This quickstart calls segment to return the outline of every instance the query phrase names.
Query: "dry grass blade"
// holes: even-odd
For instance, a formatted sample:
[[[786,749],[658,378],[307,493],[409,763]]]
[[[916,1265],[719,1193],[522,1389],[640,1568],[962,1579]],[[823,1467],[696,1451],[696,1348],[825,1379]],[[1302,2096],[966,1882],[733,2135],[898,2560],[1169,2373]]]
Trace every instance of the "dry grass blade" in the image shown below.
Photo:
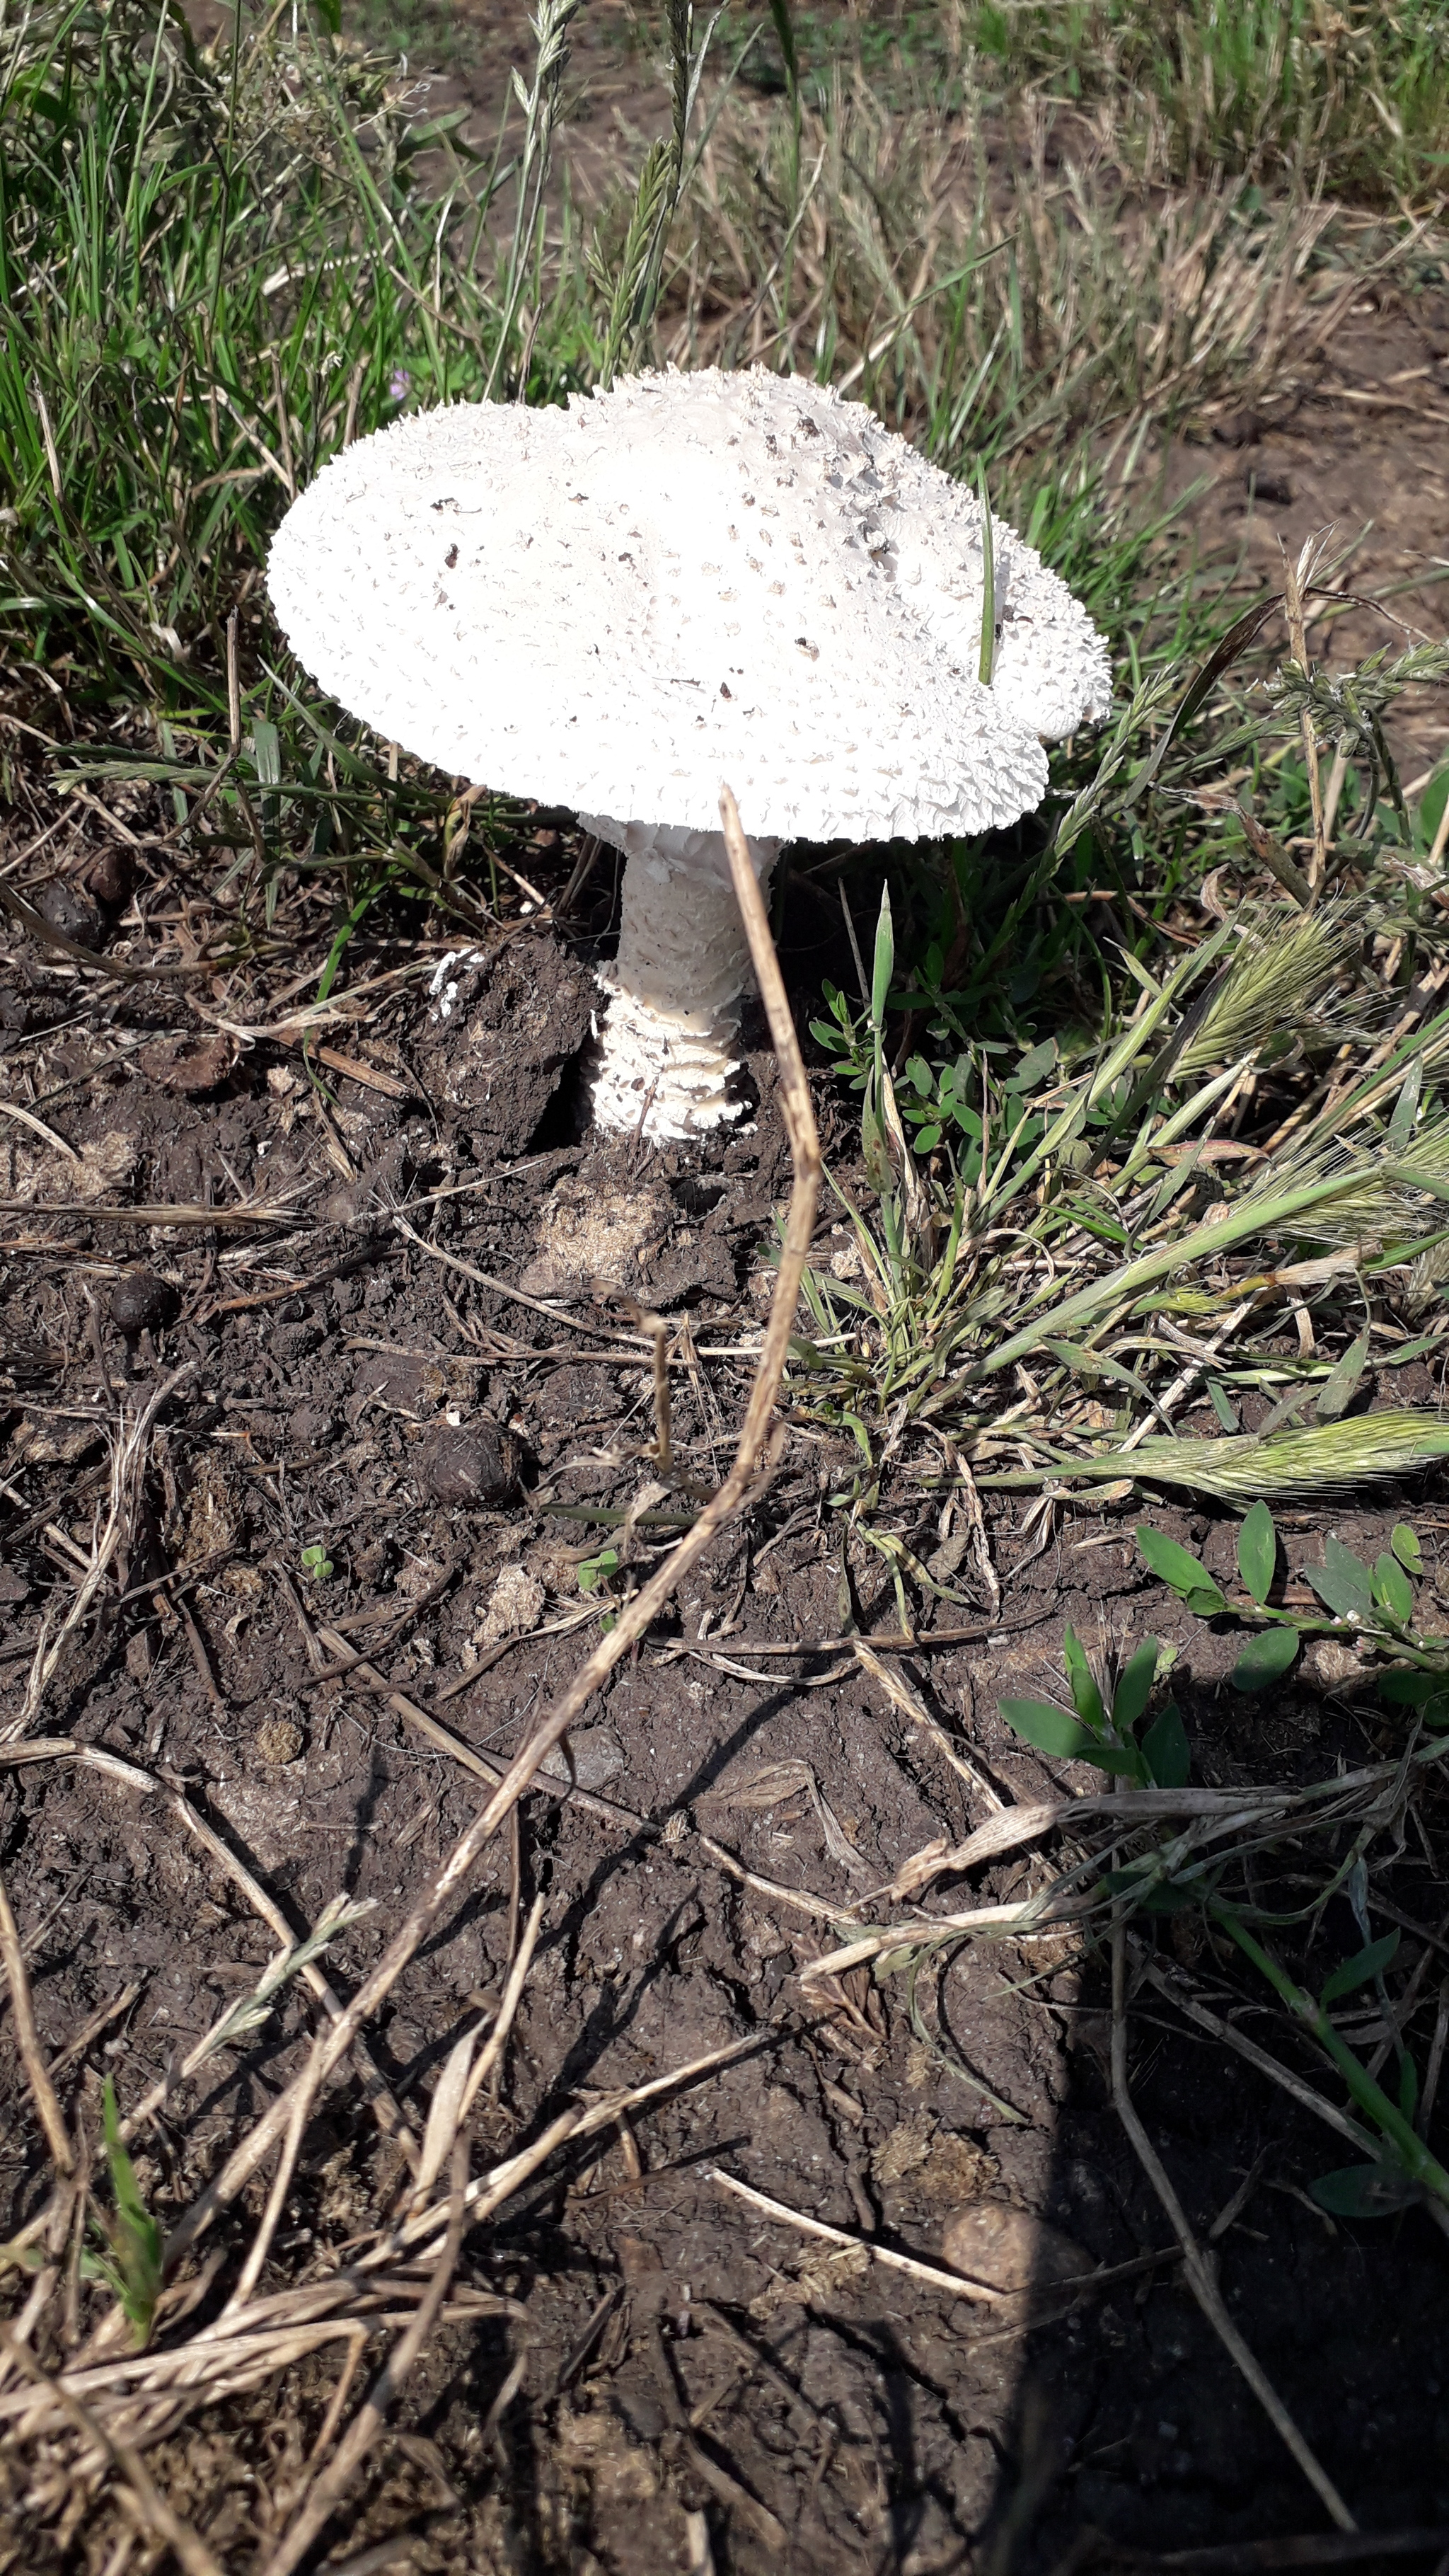
[[[468,2185],[466,2198],[471,2221],[475,2224],[492,2215],[562,2146],[617,2125],[622,2117],[644,2107],[672,2089],[694,2081],[769,2043],[754,2032],[674,2068],[635,2087],[612,2092],[585,2106],[574,2106],[558,2115],[528,2146]],[[448,2203],[441,2203],[409,2217],[367,2260],[379,2263],[434,2238],[448,2216]]]
[[[1378,2144],[1372,2135],[1263,2050],[1229,2022],[1215,2014],[1149,1958],[1142,1961],[1142,1973],[1165,1999],[1215,2038],[1223,2042],[1289,2094],[1301,2106],[1333,2128],[1372,2162],[1378,2158]]]
[[[50,1150],[56,1152],[79,1169],[82,1159],[66,1140],[33,1113],[18,1103],[0,1101],[0,1115],[14,1120],[26,1126]]]
[[[180,1789],[171,1789],[172,1806],[189,1831],[210,1854],[287,1949],[292,1948],[295,1936],[283,1913],[228,1843],[206,1823]],[[418,2146],[406,2118],[364,2040],[358,2040],[357,2052],[365,2093],[384,2133],[392,2140],[411,2167],[417,2166]],[[344,2009],[320,1965],[309,1959],[299,1973],[334,2022]],[[122,2136],[130,2135],[137,2121],[158,2104],[149,2100],[122,2123]]]
[[[156,2542],[174,2552],[188,2576],[224,2576],[223,2569],[199,2534],[176,2514],[157,2489],[143,2460],[131,2445],[114,2440],[79,2399],[60,2382],[49,2376],[12,2331],[0,2326],[0,2342],[14,2364],[33,2385],[48,2394],[60,2414],[84,2436],[88,2445],[113,2462],[134,2495],[139,2516]]]
[[[505,1986],[496,2021],[470,2075],[462,2100],[460,2119],[466,2119],[483,2084],[489,2080],[503,2053],[521,2000],[543,1919],[544,1898],[536,1898],[522,1931]]]
[[[905,1676],[892,1672],[880,1659],[875,1642],[856,1636],[850,1640],[859,1667],[879,1685],[886,1697],[910,1725],[920,1728],[932,1741],[952,1769],[978,1793],[986,1796],[993,1804],[1000,1805],[998,1797],[931,1714],[917,1690]]]
[[[829,1855],[850,1877],[869,1878],[868,1866],[846,1836],[809,1763],[793,1757],[769,1764],[751,1777],[721,1791],[704,1793],[700,1805],[719,1803],[732,1808],[764,1812],[802,1793],[811,1801]]]
[[[415,2212],[424,2205],[450,2153],[453,2137],[467,2119],[474,2101],[502,2054],[523,1993],[543,1918],[545,1899],[537,1897],[522,1931],[494,2025],[475,2065],[473,2061],[480,2025],[468,2030],[451,2051],[435,2088],[410,2205]]]
[[[112,1445],[109,1500],[105,1524],[93,1540],[90,1561],[57,1630],[52,1632],[43,1620],[20,1715],[0,1732],[0,1743],[11,1743],[26,1734],[38,1715],[46,1689],[57,1668],[69,1638],[86,1617],[116,1553],[133,1511],[151,1427],[177,1387],[193,1374],[198,1363],[187,1360],[152,1390],[129,1430],[123,1411]]]
[[[812,2218],[764,2194],[715,2166],[704,2170],[719,2187],[751,2207],[798,2232],[841,2248],[862,2252],[876,2262],[956,2298],[993,2306],[1009,2301],[1011,2294],[970,2278],[881,2246],[866,2238]]]
[[[1126,2044],[1126,1930],[1120,1912],[1113,1931],[1112,1967],[1113,1983],[1111,2062],[1114,2107],[1182,2248],[1186,2276],[1200,2307],[1339,2530],[1352,2533],[1358,2527],[1334,2484],[1310,2448],[1229,2315],[1216,2280],[1203,2255],[1172,2184],[1133,2106],[1128,2082]]]
[[[199,963],[149,968],[131,967],[110,959],[70,938],[26,903],[12,887],[0,883],[0,902],[43,947],[111,980],[152,986],[213,977],[225,961],[219,958]]]
[[[82,1201],[0,1200],[0,1213],[78,1218],[88,1223],[107,1223],[131,1226],[223,1229],[240,1225],[274,1225],[293,1229],[300,1221],[296,1214],[268,1204],[215,1207],[197,1203],[139,1204],[123,1208]]]
[[[33,2014],[29,1978],[17,1929],[4,1881],[0,1877],[0,1957],[9,1987],[19,2050],[35,2105],[56,2167],[63,2176],[72,2175],[75,2165],[74,2152],[40,2045]]]
[[[465,2223],[467,2143],[460,2133],[450,2141],[451,2185],[448,2229],[423,2299],[330,2464],[321,2472],[278,2544],[265,2561],[260,2576],[289,2576],[322,2530],[353,2481],[407,2381],[442,2308],[461,2247]]]
[[[1053,1881],[1023,1902],[987,1906],[950,1914],[922,1914],[903,1923],[866,1932],[827,1955],[812,1961],[799,1972],[802,1986],[921,1946],[955,1939],[962,1934],[1006,1935],[1017,1941],[1058,1936],[1065,1925],[1077,1923],[1098,1909],[1097,1895],[1061,1892]],[[815,1903],[813,1911],[840,1919],[840,1911]]]

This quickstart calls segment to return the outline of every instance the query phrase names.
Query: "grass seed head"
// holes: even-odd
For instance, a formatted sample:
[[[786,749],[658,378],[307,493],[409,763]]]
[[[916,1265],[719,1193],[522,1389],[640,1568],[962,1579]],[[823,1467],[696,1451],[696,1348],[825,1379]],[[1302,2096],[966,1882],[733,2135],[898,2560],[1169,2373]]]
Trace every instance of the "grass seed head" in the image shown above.
[[[1172,1072],[1182,1080],[1256,1052],[1275,1038],[1330,1033],[1323,1002],[1363,935],[1347,910],[1309,914],[1283,913],[1247,928],[1236,952],[1189,1023]]]

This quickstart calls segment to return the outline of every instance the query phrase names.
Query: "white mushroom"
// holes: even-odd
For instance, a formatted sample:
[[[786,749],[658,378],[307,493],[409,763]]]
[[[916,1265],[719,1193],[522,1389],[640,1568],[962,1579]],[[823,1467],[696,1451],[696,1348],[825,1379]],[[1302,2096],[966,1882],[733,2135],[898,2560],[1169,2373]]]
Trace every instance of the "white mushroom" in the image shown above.
[[[405,418],[335,457],[286,516],[271,550],[268,586],[296,655],[337,700],[380,734],[449,772],[580,812],[588,827],[626,854],[621,930],[593,1100],[599,1124],[659,1138],[692,1136],[738,1114],[729,1087],[748,963],[717,820],[720,781],[733,786],[763,880],[785,839],[940,837],[1007,825],[1039,802],[1048,778],[1042,743],[1107,710],[1107,650],[1082,607],[1012,530],[993,521],[995,644],[989,684],[981,680],[984,577],[981,504],[861,407],[796,377],[710,371],[646,375],[560,409],[461,405]]]

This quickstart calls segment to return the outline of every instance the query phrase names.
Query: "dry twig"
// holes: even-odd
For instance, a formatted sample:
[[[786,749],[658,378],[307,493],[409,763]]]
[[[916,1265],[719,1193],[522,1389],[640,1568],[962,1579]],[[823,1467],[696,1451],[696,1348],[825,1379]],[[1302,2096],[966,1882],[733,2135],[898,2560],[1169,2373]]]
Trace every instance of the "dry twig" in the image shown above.
[[[1111,2066],[1114,2107],[1182,2248],[1186,2276],[1201,2309],[1335,2524],[1346,2533],[1358,2529],[1352,2515],[1232,2320],[1215,2277],[1198,2244],[1171,2181],[1132,2103],[1127,2073],[1126,1920],[1119,1905],[1112,1938],[1112,2011]]]
[[[72,2175],[75,2164],[74,2151],[41,2048],[34,2019],[28,1975],[16,1924],[4,1883],[0,1877],[0,1954],[10,1991],[19,2050],[35,2105],[56,2166],[63,2177]]]

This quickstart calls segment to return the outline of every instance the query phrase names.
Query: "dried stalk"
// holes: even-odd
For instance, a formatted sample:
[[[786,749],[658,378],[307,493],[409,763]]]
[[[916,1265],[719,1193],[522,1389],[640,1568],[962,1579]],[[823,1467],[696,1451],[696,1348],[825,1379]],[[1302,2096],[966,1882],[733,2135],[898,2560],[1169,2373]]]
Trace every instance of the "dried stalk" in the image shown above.
[[[908,2256],[808,2216],[760,2192],[717,2167],[704,2168],[705,2177],[751,2207],[801,2233],[844,2249],[859,2250],[885,2267],[904,2274],[950,2296],[985,2305],[1009,2304],[1014,2294]]]
[[[11,1743],[26,1734],[38,1715],[46,1689],[57,1668],[69,1638],[86,1617],[120,1544],[132,1511],[143,1468],[146,1444],[154,1421],[178,1385],[195,1372],[196,1361],[186,1361],[153,1390],[128,1433],[123,1412],[112,1449],[109,1503],[105,1525],[93,1542],[90,1561],[58,1629],[52,1634],[43,1622],[21,1711],[0,1733],[0,1743]]]
[[[25,2073],[56,2168],[68,2178],[75,2170],[74,2150],[40,2045],[33,2014],[29,1980],[19,1936],[4,1882],[0,1877],[0,1954],[10,1991],[18,2045]]]
[[[1114,2107],[1182,2248],[1186,2276],[1199,2306],[1337,2527],[1344,2532],[1356,2532],[1358,2525],[1230,2317],[1218,2284],[1201,2250],[1168,2175],[1132,2103],[1127,2074],[1126,1965],[1126,1920],[1119,1906],[1112,1936],[1113,1986],[1111,2064]]]
[[[13,2333],[0,2326],[0,2344],[29,2381],[49,2394],[58,2410],[86,2437],[87,2442],[118,2469],[135,2499],[140,2518],[157,2542],[173,2551],[188,2576],[225,2576],[217,2560],[196,2531],[179,2517],[160,2494],[136,2450],[109,2435],[79,2399],[45,2371]]]
[[[1300,713],[1300,728],[1311,799],[1313,843],[1309,874],[1310,900],[1316,903],[1324,884],[1327,846],[1318,745],[1311,715],[1306,704]],[[1312,578],[1319,549],[1311,538],[1295,562],[1283,547],[1284,601],[1293,655],[1306,677],[1309,670],[1303,591]]]
[[[466,2141],[460,2131],[452,2142],[450,2210],[447,2234],[418,2311],[387,2360],[373,2388],[328,2467],[317,2478],[261,2572],[261,2576],[290,2576],[345,2494],[406,2383],[442,2307],[461,2247],[465,2221]]]

